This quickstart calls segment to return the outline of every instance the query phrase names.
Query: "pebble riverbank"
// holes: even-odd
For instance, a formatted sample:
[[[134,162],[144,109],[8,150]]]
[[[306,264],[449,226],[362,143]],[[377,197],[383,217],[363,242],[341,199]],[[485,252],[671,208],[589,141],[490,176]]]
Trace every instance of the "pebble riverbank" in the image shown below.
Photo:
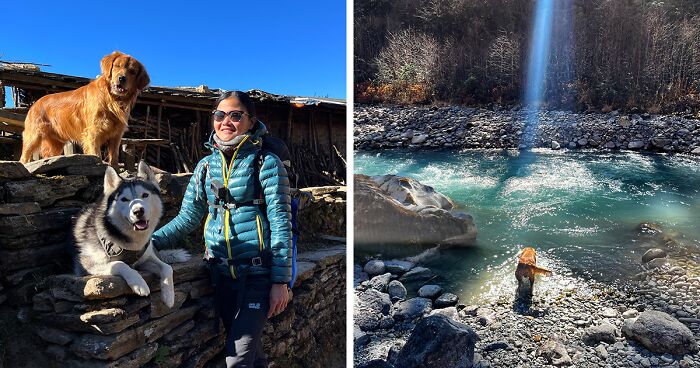
[[[373,105],[356,105],[354,109],[354,147],[358,150],[368,150],[393,148],[416,149],[516,149],[522,147],[528,111],[521,109],[501,110],[497,111],[453,106],[447,107],[428,107]],[[617,112],[584,114],[561,111],[543,111],[538,113],[539,126],[532,141],[534,147],[561,148],[588,148],[610,150],[625,149],[700,154],[700,120],[676,116],[641,114],[624,115]]]
[[[697,342],[700,338],[700,266],[697,255],[673,253],[645,263],[645,271],[619,285],[609,285],[576,277],[561,269],[552,277],[536,281],[533,301],[529,308],[514,303],[515,280],[489,301],[478,305],[461,305],[455,295],[449,293],[449,286],[423,286],[407,293],[402,284],[423,280],[428,283],[435,283],[432,271],[410,262],[373,260],[363,265],[355,264],[355,366],[392,367],[383,362],[395,358],[420,320],[432,314],[443,314],[470,327],[480,338],[475,344],[474,367],[548,367],[552,366],[607,367],[700,367],[700,356],[697,352]],[[654,311],[666,312],[667,317]]]

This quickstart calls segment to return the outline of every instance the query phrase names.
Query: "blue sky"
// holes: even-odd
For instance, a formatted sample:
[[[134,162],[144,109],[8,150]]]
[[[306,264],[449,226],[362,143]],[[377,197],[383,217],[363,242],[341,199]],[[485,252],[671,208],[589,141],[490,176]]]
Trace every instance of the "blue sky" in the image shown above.
[[[134,56],[145,65],[151,78],[151,86],[194,86],[205,84],[213,88],[249,90],[255,88],[278,94],[346,98],[346,3],[338,0],[320,1],[299,2],[279,1],[164,1],[78,1],[74,2],[36,1],[1,2],[0,11],[3,15],[0,49],[0,60],[21,61],[50,64],[44,71],[94,78],[99,72],[99,61],[105,55],[118,50]]]

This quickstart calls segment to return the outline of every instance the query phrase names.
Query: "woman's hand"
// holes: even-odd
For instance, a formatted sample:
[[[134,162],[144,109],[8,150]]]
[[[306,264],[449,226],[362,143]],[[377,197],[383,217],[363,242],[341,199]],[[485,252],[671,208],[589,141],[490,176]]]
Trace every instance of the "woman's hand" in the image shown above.
[[[288,290],[286,284],[273,284],[270,293],[270,306],[268,314],[268,319],[276,315],[281,313],[286,307],[288,302]]]

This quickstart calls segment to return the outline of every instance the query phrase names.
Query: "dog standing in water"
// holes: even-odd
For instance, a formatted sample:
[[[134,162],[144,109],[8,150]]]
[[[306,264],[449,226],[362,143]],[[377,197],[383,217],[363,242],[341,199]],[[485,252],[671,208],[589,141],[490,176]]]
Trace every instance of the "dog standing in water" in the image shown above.
[[[515,275],[518,282],[518,286],[516,294],[516,298],[520,299],[531,300],[532,299],[535,276],[536,275],[552,276],[552,271],[536,266],[536,252],[534,248],[530,247],[525,247],[521,253],[518,260],[518,264],[516,268]]]

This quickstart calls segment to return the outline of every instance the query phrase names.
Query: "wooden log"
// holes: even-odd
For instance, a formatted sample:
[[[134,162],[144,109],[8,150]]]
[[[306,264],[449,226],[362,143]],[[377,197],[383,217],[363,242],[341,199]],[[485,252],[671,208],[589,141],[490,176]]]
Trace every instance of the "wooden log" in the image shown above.
[[[292,148],[293,150],[292,139],[292,130],[293,118],[292,120],[293,113],[293,109],[292,105],[289,105],[289,109],[287,123],[287,132],[286,139],[287,143],[291,150]]]
[[[144,138],[148,138],[149,121],[150,113],[150,105],[147,105],[146,108],[146,116],[145,123]]]
[[[157,137],[155,137],[161,139],[161,122],[163,106],[160,104],[158,109],[157,130]],[[156,166],[160,167],[160,156],[161,150],[160,152],[160,147],[157,147],[156,162]]]

